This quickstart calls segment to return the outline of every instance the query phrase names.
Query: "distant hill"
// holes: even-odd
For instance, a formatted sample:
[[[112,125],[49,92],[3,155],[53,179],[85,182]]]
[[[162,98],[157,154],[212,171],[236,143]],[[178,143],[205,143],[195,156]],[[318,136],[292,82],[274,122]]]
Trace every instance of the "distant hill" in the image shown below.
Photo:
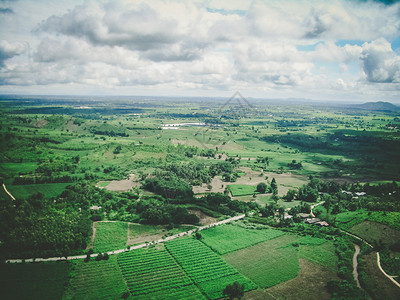
[[[380,102],[369,102],[362,104],[352,105],[348,108],[365,110],[374,111],[400,111],[400,107],[388,102],[378,101]]]

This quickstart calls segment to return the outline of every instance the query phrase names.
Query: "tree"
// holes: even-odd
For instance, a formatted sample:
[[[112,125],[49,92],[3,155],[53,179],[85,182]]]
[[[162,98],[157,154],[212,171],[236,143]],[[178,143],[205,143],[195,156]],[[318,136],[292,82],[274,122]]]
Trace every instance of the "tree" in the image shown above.
[[[278,189],[278,188],[275,178],[273,178],[271,182],[271,187],[273,191],[277,191]]]
[[[227,299],[232,299],[236,298],[241,299],[244,295],[244,284],[241,284],[236,281],[233,284],[229,285],[225,286],[227,287],[223,290],[223,295],[227,296],[229,298]]]
[[[266,192],[267,188],[267,185],[263,182],[259,183],[257,186],[257,190],[256,188],[257,192],[258,192],[262,194]]]
[[[287,193],[283,198],[286,200],[284,201],[290,202],[294,200],[296,196],[297,193],[296,190],[293,189],[289,189]]]

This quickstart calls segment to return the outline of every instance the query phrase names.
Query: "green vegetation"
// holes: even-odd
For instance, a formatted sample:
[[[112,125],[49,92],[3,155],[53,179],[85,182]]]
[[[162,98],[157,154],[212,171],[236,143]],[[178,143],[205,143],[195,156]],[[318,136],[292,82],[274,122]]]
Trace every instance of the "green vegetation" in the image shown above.
[[[360,211],[348,212],[341,213],[336,216],[335,220],[338,226],[342,228],[347,230],[360,223],[366,220],[372,221],[388,225],[395,229],[400,230],[400,212],[391,212],[377,211],[369,212],[365,210]]]
[[[239,196],[249,195],[253,195],[254,193],[258,193],[257,188],[256,186],[246,185],[232,184],[234,185],[228,185],[228,188],[234,197]]]
[[[127,241],[128,235],[127,237],[128,224],[123,222],[96,222],[95,225],[96,231],[94,243],[94,252],[98,253],[99,252],[105,252],[113,250],[122,249],[126,248]]]
[[[175,261],[173,257],[165,250],[163,246],[159,246],[155,248],[145,249],[120,254],[118,258],[118,262],[126,282],[131,292],[135,299],[157,299],[162,297],[164,299],[203,299],[202,295],[191,279]]]
[[[0,266],[0,286],[2,299],[47,299],[51,300],[56,299],[61,299],[64,291],[65,286],[68,282],[68,277],[70,269],[70,263],[64,262],[60,262],[56,263],[24,264],[8,264]]]
[[[202,242],[218,253],[223,254],[229,253],[241,249],[246,248],[255,244],[275,238],[285,234],[284,232],[261,225],[255,225],[246,227],[242,225],[242,226],[228,224],[215,227],[202,232]]]
[[[167,294],[174,298],[222,297],[224,289],[236,282],[247,290],[275,286],[294,278],[300,273],[306,277],[310,270],[299,270],[299,265],[317,266],[320,272],[328,272],[330,276],[321,276],[320,290],[337,298],[361,297],[352,276],[353,239],[347,237],[338,228],[349,231],[370,241],[381,254],[382,265],[389,274],[398,275],[400,207],[400,169],[399,136],[400,124],[398,112],[356,110],[338,105],[268,103],[252,100],[254,109],[243,114],[242,106],[233,103],[226,108],[218,99],[186,100],[135,99],[89,100],[24,98],[0,99],[0,179],[15,197],[15,202],[2,188],[0,195],[0,258],[64,256],[85,253],[91,244],[93,222],[104,221],[95,224],[96,232],[92,250],[100,253],[150,241],[239,214],[248,214],[243,221],[199,232],[198,240],[186,238],[170,242],[163,246],[120,254],[119,258],[103,256],[103,260],[75,261],[71,270],[59,268],[62,279],[69,272],[70,280],[62,280],[68,288],[63,297],[81,299],[119,298],[156,298]],[[374,284],[383,282],[369,264],[362,279],[369,284],[372,299],[381,297]],[[50,264],[33,264],[14,269],[31,275],[30,267],[46,278]],[[314,210],[316,217],[327,222],[330,226],[303,224],[313,205],[322,201]],[[140,259],[152,262],[136,268],[128,265]],[[223,255],[237,270],[222,260],[219,254]],[[58,293],[62,294],[62,287],[51,285]],[[38,284],[37,294],[47,287]],[[156,270],[157,263],[164,264],[164,269]],[[276,293],[278,297],[286,298],[288,293]],[[172,129],[165,124],[178,124]],[[205,123],[195,127],[189,123]],[[129,279],[128,288],[123,282]],[[107,283],[101,284],[102,276]],[[361,257],[369,255],[362,251]]]
[[[124,279],[117,263],[117,256],[110,256],[108,260],[97,261],[93,259],[88,262],[81,260],[72,262],[72,271],[73,277],[72,277],[67,291],[63,299],[108,299],[120,297],[127,289]]]
[[[298,248],[291,245],[297,240],[297,236],[284,235],[268,241],[263,242],[247,248],[233,252],[224,256],[224,259],[262,288],[270,287],[282,282],[289,280],[296,277],[299,271],[298,252]]]
[[[241,274],[231,266],[226,263],[222,258],[198,240],[191,238],[182,238],[166,243],[166,247],[169,252],[182,267],[183,269],[195,283],[209,298],[214,299],[221,298],[223,295],[223,290],[228,284],[232,284],[236,281],[245,285],[245,290],[250,290],[256,288],[255,284]]]

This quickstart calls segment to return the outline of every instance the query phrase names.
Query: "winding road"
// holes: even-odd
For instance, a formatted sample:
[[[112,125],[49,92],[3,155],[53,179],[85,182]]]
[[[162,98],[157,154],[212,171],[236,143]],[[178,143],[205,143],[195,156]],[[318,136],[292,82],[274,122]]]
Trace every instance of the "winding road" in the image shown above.
[[[357,265],[358,267],[357,257],[360,252],[360,248],[358,245],[354,245],[355,247],[355,252],[353,258],[353,275],[358,287],[362,288],[361,287],[358,278]],[[377,263],[378,267],[384,276],[391,280],[396,286],[400,288],[400,283],[396,281],[393,277],[393,276],[388,275],[383,269],[380,263],[380,255],[378,251],[377,253]],[[355,235],[344,230],[340,229],[340,231],[361,241],[373,249],[374,247],[369,243],[363,239]],[[310,215],[313,217],[315,217],[313,210],[316,206],[323,204],[326,201],[323,201],[311,206],[311,210]]]

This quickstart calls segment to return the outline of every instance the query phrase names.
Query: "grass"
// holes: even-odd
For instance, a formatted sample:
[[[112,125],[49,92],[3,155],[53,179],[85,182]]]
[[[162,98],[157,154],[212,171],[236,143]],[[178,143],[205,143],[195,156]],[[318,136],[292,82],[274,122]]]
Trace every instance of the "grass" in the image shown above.
[[[202,242],[218,253],[223,254],[229,253],[241,249],[246,248],[255,244],[275,238],[284,234],[284,232],[270,228],[260,227],[260,229],[250,229],[235,225],[227,224],[208,229],[201,232],[202,238]]]
[[[290,244],[298,239],[293,235],[284,235],[274,239],[225,255],[224,259],[262,288],[267,288],[296,277],[299,270],[299,249]]]
[[[169,252],[182,267],[183,269],[199,288],[211,299],[217,299],[223,296],[222,292],[226,285],[234,283],[236,281],[245,285],[245,290],[255,289],[256,285],[251,281],[225,262],[221,257],[199,241],[192,238],[180,238],[164,244]]]
[[[365,290],[376,299],[398,299],[400,294],[398,287],[394,285],[391,281],[386,278],[378,268],[376,261],[376,252],[372,252],[364,256],[362,266],[363,269],[360,273],[361,277],[360,278],[361,283]]]
[[[68,280],[68,276],[70,268],[70,263],[64,262],[52,262],[50,263],[26,264],[10,264],[2,265],[0,269],[0,287],[2,299],[61,299],[64,291],[65,285]]]
[[[255,193],[259,193],[257,192],[256,191],[256,186],[239,184],[235,184],[231,185],[228,185],[228,187],[234,197],[239,196],[252,195]]]
[[[141,249],[120,254],[118,258],[118,262],[128,286],[132,294],[135,299],[204,299],[199,289],[195,286],[193,282],[176,262],[172,256],[166,251],[163,245],[158,245],[157,247],[148,249]]]
[[[71,280],[69,288],[64,299],[94,299],[115,299],[120,298],[123,293],[128,290],[121,272],[117,263],[117,255],[111,255],[108,260],[96,261],[93,259],[86,263],[82,260],[74,261],[73,271],[74,275]]]
[[[338,259],[335,252],[335,248],[333,242],[323,240],[323,243],[321,245],[317,240],[313,245],[313,242],[305,245],[301,244],[299,248],[300,252],[299,251],[299,256],[306,259],[311,262],[316,263],[334,272],[338,271],[337,270]],[[310,237],[310,239],[321,240],[319,239]]]
[[[59,196],[65,189],[69,185],[72,183],[52,183],[50,184],[41,184],[19,185],[8,185],[7,188],[12,195],[17,199],[24,199],[29,197],[34,194],[39,193],[39,192],[43,194],[45,198],[53,198]]]
[[[94,244],[94,252],[104,252],[114,250],[122,249],[126,247],[127,239],[127,229],[128,223],[122,222],[95,222],[96,232]]]
[[[356,225],[366,220],[373,221],[379,223],[385,224],[395,229],[400,230],[400,212],[386,212],[378,211],[368,212],[364,210],[360,210],[362,211],[346,212],[337,214],[335,219],[338,226],[339,227],[347,230]]]
[[[386,245],[390,245],[400,240],[400,231],[392,228],[387,225],[375,222],[367,221],[358,224],[350,228],[349,231],[354,234],[364,239],[369,242],[374,244],[378,243],[382,243]]]

